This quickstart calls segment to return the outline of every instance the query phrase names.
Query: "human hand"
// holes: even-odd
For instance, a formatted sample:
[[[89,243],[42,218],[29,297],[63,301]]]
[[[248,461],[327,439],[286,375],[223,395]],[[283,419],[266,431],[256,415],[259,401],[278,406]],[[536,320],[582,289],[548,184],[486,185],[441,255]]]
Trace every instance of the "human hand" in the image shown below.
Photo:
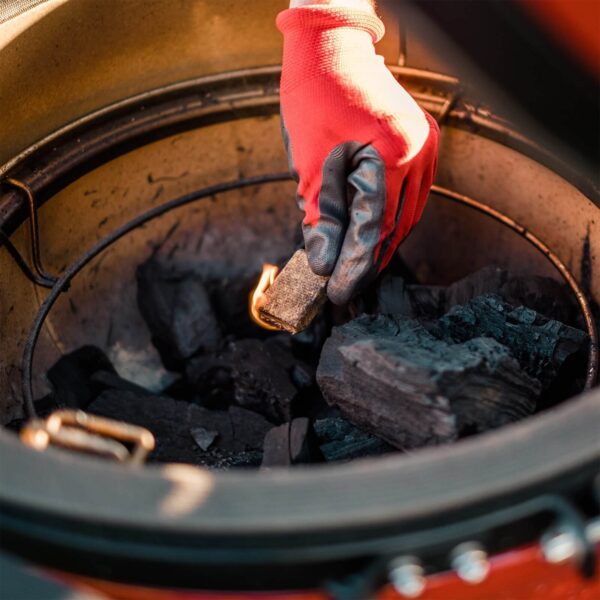
[[[282,124],[291,170],[298,182],[298,204],[304,212],[303,231],[309,263],[315,274],[329,275],[328,296],[334,304],[344,304],[386,266],[400,243],[420,219],[435,173],[439,135],[439,127],[399,84],[376,53],[373,44],[384,35],[383,25],[372,11],[333,6],[309,6],[282,11],[277,19],[277,25],[284,35],[284,51],[281,84],[281,106]]]

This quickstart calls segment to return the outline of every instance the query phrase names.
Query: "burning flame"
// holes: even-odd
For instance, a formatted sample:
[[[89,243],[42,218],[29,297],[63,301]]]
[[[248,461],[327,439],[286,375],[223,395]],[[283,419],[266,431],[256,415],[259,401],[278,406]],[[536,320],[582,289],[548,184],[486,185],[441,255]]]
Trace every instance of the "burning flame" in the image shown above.
[[[264,263],[261,275],[256,286],[251,293],[249,299],[249,309],[251,317],[255,323],[264,328],[270,330],[279,330],[278,328],[267,323],[262,319],[259,313],[259,309],[264,301],[264,293],[273,283],[280,269],[275,265]]]

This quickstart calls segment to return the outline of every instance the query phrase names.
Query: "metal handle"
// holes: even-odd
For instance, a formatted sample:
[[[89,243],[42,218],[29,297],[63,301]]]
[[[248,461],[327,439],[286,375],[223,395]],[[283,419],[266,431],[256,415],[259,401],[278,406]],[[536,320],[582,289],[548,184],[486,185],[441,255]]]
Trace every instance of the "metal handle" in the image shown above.
[[[45,419],[31,419],[20,432],[20,439],[27,445],[39,451],[44,451],[52,444],[73,450],[107,457],[120,462],[136,465],[142,464],[155,446],[155,440],[153,434],[145,428],[114,420],[89,414],[80,410],[60,409]],[[133,444],[131,451],[126,444]]]
[[[41,287],[51,288],[59,278],[46,271],[43,265],[41,257],[39,229],[37,218],[37,209],[31,188],[25,183],[16,179],[8,177],[3,180],[3,183],[11,186],[23,192],[27,200],[27,205],[29,216],[30,240],[33,269],[28,266],[26,261],[12,243],[6,233],[0,229],[0,242],[7,247],[9,252],[26,277]]]

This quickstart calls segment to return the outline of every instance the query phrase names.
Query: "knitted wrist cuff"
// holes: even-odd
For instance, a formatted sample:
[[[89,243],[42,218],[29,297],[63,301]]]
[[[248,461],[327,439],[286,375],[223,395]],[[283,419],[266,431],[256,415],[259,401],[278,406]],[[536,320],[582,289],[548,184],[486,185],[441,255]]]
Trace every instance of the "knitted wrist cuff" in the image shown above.
[[[284,10],[277,16],[276,23],[280,31],[285,34],[294,30],[308,29],[319,30],[333,29],[343,27],[349,27],[369,32],[375,44],[384,36],[385,28],[381,20],[371,12],[340,7],[317,6],[309,7],[303,7]]]

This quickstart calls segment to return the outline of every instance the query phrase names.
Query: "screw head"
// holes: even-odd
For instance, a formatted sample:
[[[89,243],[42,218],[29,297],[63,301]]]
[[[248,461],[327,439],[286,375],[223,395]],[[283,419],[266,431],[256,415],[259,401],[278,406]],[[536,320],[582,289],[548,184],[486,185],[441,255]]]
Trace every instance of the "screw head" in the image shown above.
[[[468,542],[459,545],[454,549],[451,555],[451,563],[459,578],[470,584],[478,584],[485,580],[489,573],[490,567],[487,553],[480,544],[473,542]]]
[[[582,553],[582,545],[576,534],[569,527],[563,527],[551,531],[542,538],[541,545],[544,557],[550,564],[561,564],[569,561],[578,559]]]
[[[425,572],[417,557],[405,556],[393,560],[389,566],[389,581],[399,595],[408,598],[417,598],[422,594],[426,586]]]

